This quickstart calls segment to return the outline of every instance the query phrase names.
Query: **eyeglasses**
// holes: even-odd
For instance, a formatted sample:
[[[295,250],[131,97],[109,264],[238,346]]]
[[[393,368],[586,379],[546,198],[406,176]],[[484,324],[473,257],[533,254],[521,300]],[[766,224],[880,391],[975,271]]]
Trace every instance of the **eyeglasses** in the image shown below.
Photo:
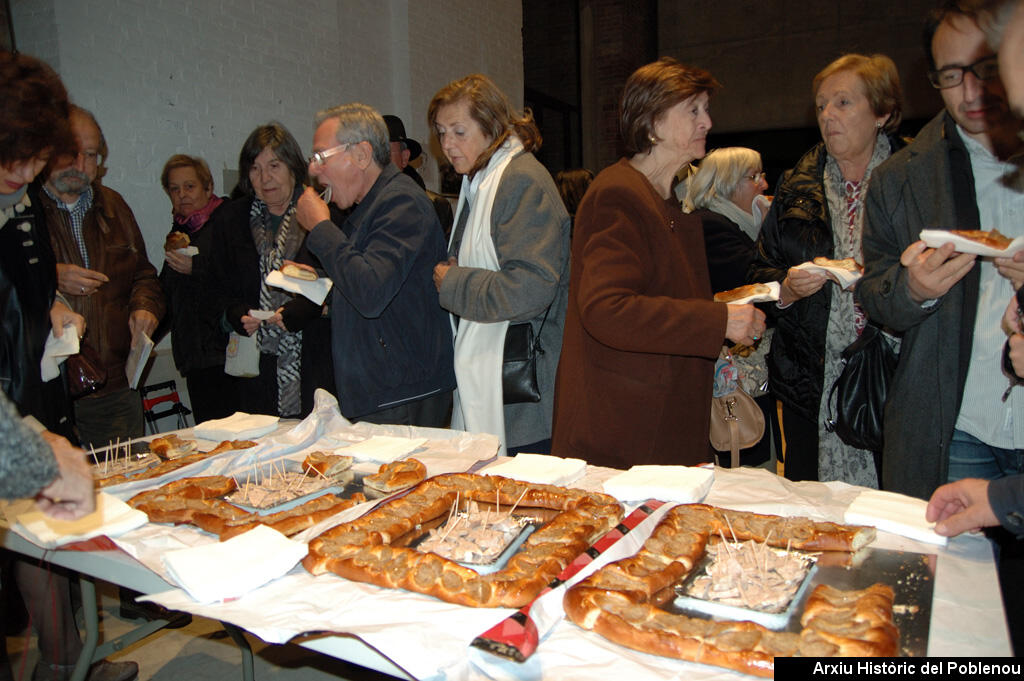
[[[321,168],[326,164],[326,160],[331,156],[344,152],[348,148],[349,144],[345,143],[313,154],[308,160],[309,165],[315,165],[319,168]]]
[[[750,175],[745,176],[746,178],[755,183],[757,183],[766,178],[766,174],[763,170],[758,172]]]
[[[945,89],[958,86],[962,83],[965,73],[969,71],[980,81],[987,81],[998,77],[999,73],[997,56],[990,55],[966,66],[951,66],[929,72],[929,79],[934,88]]]

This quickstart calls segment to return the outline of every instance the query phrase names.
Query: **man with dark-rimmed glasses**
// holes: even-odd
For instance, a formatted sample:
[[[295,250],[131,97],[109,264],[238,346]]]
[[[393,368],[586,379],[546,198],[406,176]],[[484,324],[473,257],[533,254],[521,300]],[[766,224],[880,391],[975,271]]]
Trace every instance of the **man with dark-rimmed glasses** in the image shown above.
[[[1020,471],[1024,462],[1024,389],[1016,388],[1004,403],[1001,399],[1006,380],[1001,371],[1001,353],[1004,337],[999,323],[1008,298],[1024,279],[1024,253],[1004,258],[984,258],[956,251],[952,242],[931,249],[918,239],[922,229],[997,229],[1008,237],[1024,236],[1024,191],[1019,180],[1020,124],[1009,111],[995,53],[986,41],[975,12],[965,3],[948,3],[930,17],[924,36],[932,80],[946,108],[923,128],[914,142],[877,169],[869,189],[863,242],[866,272],[856,291],[870,318],[903,333],[899,364],[887,401],[884,426],[883,487],[927,499],[941,483],[966,477],[994,478]]]

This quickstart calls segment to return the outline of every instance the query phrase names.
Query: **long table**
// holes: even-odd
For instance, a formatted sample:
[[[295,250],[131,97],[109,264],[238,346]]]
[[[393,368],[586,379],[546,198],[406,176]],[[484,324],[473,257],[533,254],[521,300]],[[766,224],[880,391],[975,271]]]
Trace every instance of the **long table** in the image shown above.
[[[309,649],[402,678],[474,679],[481,678],[556,678],[565,680],[603,678],[743,678],[727,670],[681,662],[626,650],[564,620],[557,624],[543,641],[537,654],[523,666],[486,659],[487,655],[466,647],[467,641],[452,632],[457,621],[472,622],[460,630],[482,632],[489,620],[499,621],[506,612],[459,608],[416,594],[391,591],[326,575],[314,579],[299,568],[284,578],[232,603],[196,604],[153,571],[120,551],[45,551],[9,531],[2,538],[5,548],[148,594],[162,594],[157,602],[192,613],[231,623],[273,643],[290,639],[287,626],[284,633],[268,624],[267,603],[279,603],[279,608],[315,606],[324,600],[348,604],[320,614],[325,625],[318,625],[314,611],[309,629],[324,629],[327,633],[293,640]],[[941,548],[881,532],[876,547],[937,555],[928,655],[933,656],[1005,656],[1012,655],[991,547],[982,536],[960,536]],[[704,502],[730,508],[788,515],[803,515],[834,520],[860,489],[839,483],[792,483],[760,469],[716,469],[715,484]],[[595,489],[615,471],[590,467],[585,478],[573,486]],[[396,601],[405,607],[405,617],[388,614]],[[431,632],[421,632],[424,620],[438,622]]]

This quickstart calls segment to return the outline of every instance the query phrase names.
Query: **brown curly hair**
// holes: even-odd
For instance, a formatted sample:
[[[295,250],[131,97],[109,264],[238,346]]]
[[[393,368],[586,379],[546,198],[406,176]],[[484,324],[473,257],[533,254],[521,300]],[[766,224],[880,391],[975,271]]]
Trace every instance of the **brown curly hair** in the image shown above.
[[[66,90],[60,79],[49,65],[31,56],[0,50],[0,165],[9,166],[16,162],[26,161],[51,151],[53,157],[63,153],[74,153],[76,146],[69,124],[69,102]]]

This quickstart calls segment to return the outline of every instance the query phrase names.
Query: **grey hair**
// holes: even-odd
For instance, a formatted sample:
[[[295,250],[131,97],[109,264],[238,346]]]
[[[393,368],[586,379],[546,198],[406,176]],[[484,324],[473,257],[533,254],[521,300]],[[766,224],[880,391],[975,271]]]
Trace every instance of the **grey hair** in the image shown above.
[[[757,151],[743,147],[727,147],[714,150],[705,156],[696,172],[686,179],[687,190],[683,208],[687,212],[708,207],[711,201],[717,196],[729,200],[749,170],[755,170],[761,166],[761,157]]]
[[[333,118],[338,120],[339,126],[335,137],[339,144],[357,144],[365,140],[371,145],[374,161],[383,169],[390,161],[390,142],[386,125],[380,113],[370,106],[359,103],[350,103],[319,111],[314,118],[314,131],[327,120]]]

